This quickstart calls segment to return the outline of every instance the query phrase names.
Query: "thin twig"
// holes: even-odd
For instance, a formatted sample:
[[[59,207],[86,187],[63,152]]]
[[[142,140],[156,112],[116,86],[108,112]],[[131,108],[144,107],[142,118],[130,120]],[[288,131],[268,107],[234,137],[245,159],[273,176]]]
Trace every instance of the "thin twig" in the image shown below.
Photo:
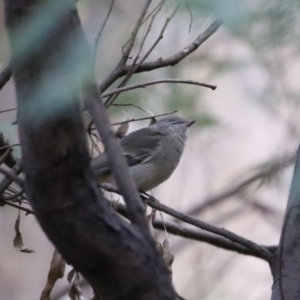
[[[9,201],[5,201],[4,204],[9,206],[14,207],[26,212],[28,214],[34,214],[34,212],[30,209],[26,208],[22,206]]]
[[[133,74],[134,74],[136,69],[138,69],[147,58],[163,37],[164,32],[168,25],[170,21],[173,17],[177,11],[179,6],[177,6],[172,13],[169,18],[167,18],[163,27],[157,39],[156,40],[146,53],[141,59],[137,65],[135,64],[138,58],[141,48],[133,63],[130,67],[130,69],[127,73],[125,78],[118,87],[119,88],[123,87],[129,80]],[[108,107],[115,101],[119,94],[120,93],[118,93],[109,98],[105,103],[106,107]],[[145,40],[143,40],[141,46],[142,47],[144,43]],[[150,27],[152,24],[151,22]],[[146,34],[145,39],[147,36]],[[153,22],[153,17],[152,20]]]
[[[133,31],[131,35],[131,38],[129,42],[125,47],[123,53],[123,55],[117,67],[118,68],[125,65],[128,59],[136,38],[138,32],[140,28],[152,0],[147,0],[139,17]]]
[[[182,60],[187,56],[193,52],[202,44],[212,35],[218,30],[222,23],[222,19],[217,19],[201,34],[189,45],[182,50],[176,54],[164,59],[160,58],[160,59],[154,61],[141,64],[133,73],[138,73],[152,70],[169,66],[174,66]],[[119,78],[127,74],[131,68],[131,66],[126,66],[117,68],[101,83],[99,87],[102,92],[104,91]]]
[[[135,118],[137,119],[133,118],[125,121],[114,123],[112,123],[111,126],[120,125],[127,123],[138,121],[150,119],[163,116],[173,114],[178,112],[176,110],[168,113],[167,113],[156,115],[147,117],[139,118]],[[93,128],[90,130],[94,130],[97,128]]]
[[[147,0],[133,30],[131,37],[128,42],[129,43],[126,43],[122,49],[123,53],[123,55],[116,67],[108,77],[114,77],[116,72],[121,69],[125,66],[128,59],[136,38],[136,37],[141,26],[145,16],[152,1],[153,0]],[[88,133],[89,132],[93,123],[92,119],[87,128]],[[100,87],[100,92],[102,92],[101,88]]]
[[[124,87],[113,90],[102,94],[102,96],[103,98],[108,97],[114,94],[123,92],[131,90],[140,88],[144,88],[147,86],[163,83],[175,83],[188,84],[206,87],[211,89],[214,90],[218,87],[217,86],[199,82],[190,80],[170,79],[161,79],[159,80],[155,80],[138,84]]]
[[[158,3],[156,7],[154,7],[154,8],[144,19],[141,24],[141,27],[153,14],[157,14],[157,10],[160,10],[163,5],[166,1],[167,0],[163,0],[159,3]],[[133,37],[130,37],[127,42],[123,45],[122,49],[124,49],[127,44],[129,43],[132,38]]]
[[[6,196],[2,196],[1,199],[2,201],[2,199],[5,200],[12,200],[16,199],[22,195],[25,191],[22,189],[21,190],[11,195]]]
[[[16,108],[11,108],[13,109],[8,109],[0,111],[0,113],[3,113],[13,111],[18,109]]]
[[[96,62],[96,58],[97,52],[98,47],[100,38],[105,27],[112,10],[114,4],[114,0],[112,0],[107,14],[99,32],[98,32],[97,36],[95,40],[95,44],[94,57],[94,62]]]
[[[0,150],[2,150],[12,147],[20,146],[20,143],[16,143],[16,144],[7,145],[2,147],[0,147]]]
[[[10,186],[8,186],[4,192],[5,195],[10,196],[14,194],[19,193],[17,192],[19,191],[14,188]],[[22,203],[29,204],[30,204],[25,194],[25,191],[23,191],[23,194],[19,196],[18,197],[18,198],[13,200],[13,202],[20,201],[22,201]]]
[[[4,86],[7,82],[8,82],[12,75],[11,68],[11,67],[9,64],[0,74],[0,91]]]
[[[185,0],[186,4],[187,7],[190,15],[190,19],[189,30],[188,32],[190,33],[191,32],[191,28],[193,23],[193,15],[191,9],[189,5],[188,0]]]

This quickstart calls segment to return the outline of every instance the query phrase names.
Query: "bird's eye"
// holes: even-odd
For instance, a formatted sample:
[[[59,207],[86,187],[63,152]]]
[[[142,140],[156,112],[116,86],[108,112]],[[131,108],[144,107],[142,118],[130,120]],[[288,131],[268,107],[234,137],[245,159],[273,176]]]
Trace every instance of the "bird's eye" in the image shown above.
[[[172,123],[176,123],[176,121],[177,120],[173,119],[168,120]]]

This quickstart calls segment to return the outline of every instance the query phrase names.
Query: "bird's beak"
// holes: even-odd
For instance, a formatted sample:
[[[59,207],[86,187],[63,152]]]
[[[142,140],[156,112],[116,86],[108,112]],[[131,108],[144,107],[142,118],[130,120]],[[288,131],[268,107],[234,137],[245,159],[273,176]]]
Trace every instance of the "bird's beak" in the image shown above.
[[[189,127],[195,123],[195,120],[187,120],[185,124],[188,128]]]

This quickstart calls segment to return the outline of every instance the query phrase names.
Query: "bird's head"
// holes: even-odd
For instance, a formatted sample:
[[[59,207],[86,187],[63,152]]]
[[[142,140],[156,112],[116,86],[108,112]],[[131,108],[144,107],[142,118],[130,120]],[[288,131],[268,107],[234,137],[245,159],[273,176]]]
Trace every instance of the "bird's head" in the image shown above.
[[[186,133],[189,127],[195,123],[195,120],[185,120],[177,116],[168,116],[158,121],[151,126],[155,126],[160,130],[177,131],[179,132]]]

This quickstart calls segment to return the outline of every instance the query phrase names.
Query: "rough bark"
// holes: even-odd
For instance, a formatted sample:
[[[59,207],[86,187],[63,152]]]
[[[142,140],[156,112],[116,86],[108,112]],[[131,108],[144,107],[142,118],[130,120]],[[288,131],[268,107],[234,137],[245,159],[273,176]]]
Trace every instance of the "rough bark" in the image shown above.
[[[18,120],[24,172],[26,176],[26,191],[41,227],[68,263],[73,265],[87,280],[99,296],[106,300],[119,299],[125,300],[140,299],[175,299],[175,294],[168,274],[162,260],[153,243],[138,227],[123,220],[114,212],[109,203],[100,192],[90,170],[90,158],[87,149],[81,117],[81,109],[77,89],[80,84],[73,78],[76,71],[75,62],[82,63],[81,56],[76,57],[80,52],[77,46],[86,44],[81,28],[74,2],[57,0],[46,1],[20,0],[5,0],[6,23],[8,28],[12,54],[12,71],[16,87],[18,107]],[[39,26],[29,26],[42,15],[48,27],[39,32]],[[66,82],[75,89],[73,93],[66,92]],[[35,28],[31,33],[25,30]]]
[[[300,299],[300,219],[300,149],[299,147],[297,154],[296,162],[288,201],[283,225],[281,235],[278,251],[274,253],[270,264],[274,281],[272,289],[272,300],[296,300]]]

